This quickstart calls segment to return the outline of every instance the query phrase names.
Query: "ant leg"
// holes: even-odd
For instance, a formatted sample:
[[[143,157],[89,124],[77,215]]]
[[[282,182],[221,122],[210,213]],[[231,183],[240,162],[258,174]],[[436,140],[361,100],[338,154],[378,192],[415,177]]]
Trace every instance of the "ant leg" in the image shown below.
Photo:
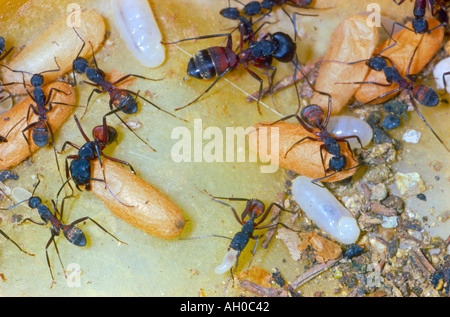
[[[10,48],[4,55],[0,57],[0,61],[7,57],[9,54],[14,48],[14,46]]]
[[[102,154],[103,157],[111,161],[115,162],[128,166],[133,174],[137,174],[136,173],[134,169],[131,164],[125,161],[112,157],[108,156],[104,154]]]
[[[93,89],[91,93],[88,98],[86,108],[81,118],[82,119],[83,119],[87,112],[88,108],[91,98],[94,93],[94,92],[100,94],[102,93],[102,91],[98,89]],[[89,82],[84,81],[87,83]],[[93,83],[88,83],[91,84]],[[95,86],[97,86],[96,84]]]
[[[156,105],[156,104],[147,99],[143,97],[138,93],[128,90],[122,90],[129,93],[130,94],[135,96],[135,99],[140,98],[148,103],[160,111],[161,111],[173,117],[182,121],[187,122],[187,120],[180,118],[169,112]],[[110,99],[110,106],[112,105],[112,101]],[[177,111],[177,109],[174,110]]]
[[[62,183],[64,183],[64,180],[61,173],[60,168],[60,167],[57,154],[56,146],[54,138],[54,135],[51,127],[49,123],[45,121],[44,120],[44,124],[48,127],[47,128],[50,133],[50,135],[54,151],[55,158],[57,167]]]
[[[219,199],[226,199],[232,201],[249,201],[249,199],[241,198],[233,198],[219,197],[215,197],[210,195],[214,201],[215,200],[217,202],[229,207],[232,211],[236,219],[239,223],[239,224],[243,225],[243,223],[234,207],[232,205],[228,204],[221,200]]]
[[[264,213],[264,214],[261,215],[261,219],[256,223],[255,222],[255,227],[259,225],[260,223],[264,222],[264,221],[274,206],[275,206],[282,210],[290,213],[296,213],[296,212],[289,210],[285,208],[279,204],[275,202],[274,202],[272,203],[271,203]]]
[[[124,107],[117,108],[112,110],[103,116],[103,125],[104,129],[108,129],[106,127],[106,117],[112,114],[115,114],[118,119],[124,124],[127,129],[131,132],[145,144],[153,151],[156,152],[156,149],[155,149],[151,146],[143,139],[136,133],[133,130],[118,114],[117,112],[121,111],[121,110],[127,106],[127,105],[122,106]]]
[[[90,140],[86,134],[85,133],[76,115],[74,115],[74,119],[77,125],[79,130],[86,142],[90,142]]]
[[[84,217],[82,218],[81,218],[72,222],[70,225],[71,226],[73,226],[77,224],[85,221],[88,220],[92,221],[95,224],[106,233],[108,234],[116,240],[121,243],[126,244],[128,244],[120,240],[108,231],[103,227],[96,221],[93,219],[89,217]]]
[[[229,33],[223,33],[221,34],[217,34],[201,36],[197,37],[182,39],[177,41],[171,42],[161,42],[161,44],[166,45],[170,44],[174,44],[186,41],[193,40],[206,39],[220,37],[224,37],[226,36],[230,42],[231,36],[231,34]]]
[[[411,103],[416,112],[422,120],[434,135],[439,141],[447,150],[449,153],[450,151],[450,150],[445,144],[443,141],[432,128],[428,123],[419,110],[413,96],[412,97],[411,91],[408,91],[408,94],[410,98]]]
[[[232,67],[228,67],[222,74],[221,73],[218,77],[202,94],[195,99],[184,106],[180,107],[175,109],[175,111],[178,111],[187,107],[191,105],[196,102],[212,88],[227,72],[232,69]]]
[[[32,254],[24,250],[13,240],[1,230],[0,229],[0,234],[15,245],[18,249],[24,253],[29,255],[31,256],[35,256],[35,254]]]
[[[146,77],[139,75],[133,74],[129,74],[124,76],[112,83],[114,85],[118,84],[123,81],[131,77],[135,77],[141,79],[153,81],[160,81],[164,79],[165,78],[154,79]]]
[[[296,146],[302,142],[307,139],[311,141],[318,141],[318,139],[315,139],[309,136],[307,136],[296,142],[291,146],[285,154],[285,158],[286,158],[289,152]]]
[[[258,97],[257,104],[257,108],[260,115],[262,115],[262,113],[260,107],[260,102],[262,94],[263,82],[263,80],[255,73],[249,69],[247,64],[244,64],[244,66],[248,73],[250,73],[250,75],[260,82]]]
[[[128,205],[120,201],[115,195],[105,181],[101,179],[94,178],[90,178],[91,181],[98,181],[104,183],[106,186],[108,191],[109,191],[116,201],[123,205],[127,207],[135,207],[137,206],[129,205]]]
[[[263,69],[272,70],[272,72],[270,76],[268,76],[269,78],[269,88],[272,100],[277,111],[278,109],[274,100],[273,85],[274,79],[276,72],[277,68],[273,66],[269,65],[260,64],[254,63],[252,61],[252,65],[259,68]],[[260,97],[261,95],[262,91],[261,93],[260,91]]]
[[[55,235],[53,231],[51,229],[51,236],[45,248],[47,262],[49,270],[51,275],[52,281],[51,288],[52,288],[55,282],[55,281],[52,270],[51,265],[50,259],[48,253],[48,249],[51,244],[54,243],[56,251],[57,251],[58,257],[63,268],[64,276],[65,274],[64,267],[62,263],[62,261],[60,257],[59,252],[57,248],[56,243],[54,239]]]
[[[383,94],[371,100],[370,100],[363,104],[361,105],[366,105],[371,103],[388,95],[393,94],[401,90],[403,88],[399,87],[389,92]]]

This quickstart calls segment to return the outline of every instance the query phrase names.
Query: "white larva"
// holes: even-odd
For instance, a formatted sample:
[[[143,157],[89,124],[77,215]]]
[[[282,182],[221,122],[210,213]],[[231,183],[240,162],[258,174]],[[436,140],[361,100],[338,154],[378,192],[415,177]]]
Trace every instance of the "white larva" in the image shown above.
[[[147,0],[112,0],[112,6],[115,22],[128,48],[132,51],[134,55],[144,66],[154,68],[159,66],[165,61],[165,49],[161,42],[162,36],[150,6]]]
[[[235,249],[230,249],[226,254],[221,264],[215,268],[215,273],[218,274],[223,274],[229,271],[230,269],[235,263],[238,251],[234,250]]]
[[[327,128],[329,132],[341,137],[346,136],[356,135],[360,138],[361,142],[364,147],[368,145],[371,141],[373,136],[373,131],[369,124],[365,121],[355,117],[343,115],[338,116],[334,116],[330,118]],[[360,145],[356,138],[350,138],[348,140],[352,148],[359,148]]]
[[[360,230],[355,219],[345,207],[324,187],[317,186],[311,182],[312,179],[305,176],[299,176],[292,182],[292,193],[294,199],[306,215],[309,218],[320,228],[336,240],[345,244],[350,244],[356,242],[360,234]]]

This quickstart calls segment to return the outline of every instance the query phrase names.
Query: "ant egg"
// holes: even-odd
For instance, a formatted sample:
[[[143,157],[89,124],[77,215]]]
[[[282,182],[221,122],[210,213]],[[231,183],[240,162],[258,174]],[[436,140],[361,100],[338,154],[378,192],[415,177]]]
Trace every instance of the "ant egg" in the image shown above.
[[[339,137],[349,136],[356,135],[360,138],[361,142],[364,147],[368,145],[371,141],[373,136],[373,131],[369,124],[365,121],[355,117],[343,115],[341,116],[332,116],[329,121],[327,128],[329,132]],[[360,146],[359,142],[354,138],[348,139],[352,149]]]
[[[235,263],[238,251],[233,249],[230,249],[226,254],[221,264],[215,268],[215,273],[218,274],[223,274],[227,272],[234,264]]]
[[[312,179],[305,176],[299,176],[292,182],[292,191],[293,197],[305,214],[309,218],[320,228],[336,240],[342,243],[347,244],[355,243],[360,235],[360,230],[356,220],[346,208],[325,188],[312,183]]]
[[[128,48],[132,51],[134,55],[144,66],[153,68],[161,65],[165,59],[165,49],[161,42],[162,36],[150,6],[147,0],[115,0],[112,4],[116,24]]]

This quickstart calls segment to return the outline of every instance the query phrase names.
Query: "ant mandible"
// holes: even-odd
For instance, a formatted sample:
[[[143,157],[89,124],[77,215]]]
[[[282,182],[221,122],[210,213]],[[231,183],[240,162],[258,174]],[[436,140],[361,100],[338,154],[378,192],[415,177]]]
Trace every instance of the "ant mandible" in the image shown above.
[[[204,95],[227,73],[242,64],[250,75],[260,82],[259,95],[257,102],[258,112],[261,114],[259,103],[263,85],[263,80],[255,73],[249,69],[249,64],[261,69],[272,70],[271,78],[272,83],[277,68],[271,65],[272,58],[285,63],[292,61],[296,53],[296,44],[287,33],[277,32],[273,34],[267,33],[259,41],[250,41],[247,49],[243,48],[244,41],[242,32],[240,35],[240,50],[237,54],[233,52],[233,46],[231,33],[217,34],[184,39],[173,42],[162,44],[174,44],[185,41],[221,37],[227,37],[227,43],[225,47],[219,46],[214,46],[198,51],[189,61],[187,68],[187,74],[192,77],[199,79],[208,79],[217,78],[202,94],[184,106],[174,109],[177,111],[186,108],[199,100]]]
[[[55,282],[48,253],[49,246],[53,243],[65,276],[67,278],[57,245],[55,238],[62,232],[67,241],[76,246],[82,247],[86,246],[86,237],[83,231],[75,225],[90,220],[106,233],[108,234],[120,243],[127,244],[120,240],[104,228],[95,220],[87,216],[76,220],[69,224],[63,223],[63,216],[65,199],[73,197],[74,196],[67,196],[63,198],[60,211],[58,209],[55,202],[52,200],[53,213],[46,205],[42,204],[42,199],[34,194],[41,180],[37,174],[38,181],[33,190],[31,197],[15,204],[6,209],[7,210],[11,209],[24,202],[28,202],[28,206],[33,209],[37,209],[40,217],[43,222],[42,223],[35,221],[30,218],[26,218],[18,225],[21,225],[28,221],[38,225],[43,225],[51,224],[50,232],[51,236],[46,245],[45,249],[47,262],[50,272],[52,280],[52,287]]]

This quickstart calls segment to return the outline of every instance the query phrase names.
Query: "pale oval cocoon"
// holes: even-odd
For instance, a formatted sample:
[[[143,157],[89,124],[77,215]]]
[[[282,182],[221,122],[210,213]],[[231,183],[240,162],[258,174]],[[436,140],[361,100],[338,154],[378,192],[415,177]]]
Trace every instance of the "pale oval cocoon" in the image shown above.
[[[165,47],[161,44],[162,38],[161,33],[151,8],[147,0],[112,0],[112,7],[114,16],[114,20],[124,41],[129,49],[140,62],[143,66],[154,68],[159,66],[165,61]]]
[[[19,71],[26,71],[32,74],[40,73],[44,71],[59,69],[55,62],[55,57],[60,69],[61,70],[53,72],[48,72],[44,74],[45,83],[49,83],[54,81],[72,69],[72,64],[83,44],[70,25],[68,21],[68,16],[64,16],[52,24],[22,49],[15,57],[11,59],[7,65],[11,69]],[[86,44],[80,56],[86,58],[92,56],[91,43],[94,51],[98,49],[104,40],[105,36],[106,27],[102,16],[95,11],[91,10],[85,10],[80,12],[79,22],[80,26],[75,25],[76,30],[86,43]],[[7,86],[9,92],[16,93],[25,93],[22,73],[14,73],[2,67],[1,74],[4,83],[18,82],[22,84]],[[25,73],[24,77],[27,82],[30,79],[31,75]]]
[[[443,59],[436,64],[433,71],[433,75],[435,79],[436,83],[436,89],[446,89],[446,93],[450,93],[450,74],[445,75],[445,81],[446,85],[444,85],[444,77],[443,77],[445,73],[450,72],[450,57],[446,57],[448,58]]]
[[[351,62],[371,58],[378,41],[378,32],[376,27],[370,27],[367,22],[367,16],[363,15],[354,15],[343,20],[335,29],[331,37],[329,46],[323,60],[334,60],[344,62]],[[368,71],[368,67],[363,63],[348,65],[342,63],[332,62],[325,62],[321,64],[315,88],[318,91],[329,93],[332,97],[331,115],[339,113],[343,109],[359,87],[357,84],[335,84],[338,82],[350,82],[363,81]],[[312,98],[310,104],[316,104],[323,108],[326,114],[328,111],[328,97],[315,93]]]
[[[398,43],[381,54],[388,57],[394,64],[401,76],[405,77],[411,58],[423,35],[423,38],[416,52],[410,68],[409,74],[418,74],[423,68],[432,58],[441,46],[444,35],[444,27],[439,27],[430,33],[418,34],[406,29],[402,29],[392,36]],[[366,103],[399,87],[394,83],[386,87],[372,84],[361,84],[355,95],[356,100],[362,103]],[[383,71],[370,70],[364,81],[369,82],[367,81],[386,84],[387,83],[385,75]],[[396,96],[399,93],[397,92],[375,100],[373,104],[384,102]],[[394,43],[388,39],[376,49],[376,53]],[[430,18],[427,19],[430,29],[435,27],[440,24],[436,19]],[[405,25],[412,29],[411,22]]]
[[[102,161],[108,186],[117,198],[117,200],[113,197],[102,181],[91,181],[92,191],[108,208],[111,212],[121,219],[139,229],[153,236],[164,239],[173,239],[180,235],[184,227],[185,221],[184,217],[180,209],[166,196],[151,185],[134,174],[127,168],[106,159]],[[92,161],[92,178],[103,179],[103,174],[98,160]]]
[[[22,132],[29,124],[37,121],[38,117],[30,109],[30,118],[28,124],[26,119],[28,110],[31,103],[35,108],[36,106],[30,97],[28,97],[3,114],[0,118],[0,135],[6,135],[11,130],[8,136],[8,142],[0,144],[0,171],[16,165],[29,156],[30,154],[28,145],[22,133]],[[69,105],[73,105],[76,97],[75,90],[68,84],[60,82],[56,82],[44,87],[44,95],[48,96],[50,89],[54,88],[62,91],[69,95],[53,91],[51,101],[65,103]],[[54,134],[57,131],[71,114],[76,107],[54,104],[52,111],[47,113],[47,117],[49,124]],[[31,133],[32,129],[28,129],[26,135],[30,142],[31,151],[33,152],[39,148],[33,141],[31,137]],[[19,124],[16,123],[22,120]]]
[[[310,178],[303,176],[297,176],[292,183],[292,194],[294,199],[306,215],[309,218],[320,228],[336,240],[342,243],[347,244],[355,243],[360,236],[360,230],[356,220],[346,208],[324,187],[318,186],[312,183]]]
[[[325,176],[325,174],[320,154],[320,146],[324,142],[317,141],[305,140],[292,149],[285,158],[286,152],[290,149],[293,144],[307,136],[317,138],[315,135],[305,130],[301,125],[285,122],[280,122],[270,126],[261,123],[254,125],[252,130],[248,133],[250,149],[258,153],[260,159],[266,162],[270,160],[272,164],[276,164],[282,167],[293,171],[299,174],[307,176],[315,179],[320,178]],[[341,152],[346,158],[347,164],[345,168],[350,168],[359,164],[353,157],[345,142],[338,142],[341,148]],[[339,172],[323,180],[323,182],[335,182],[350,177],[358,170],[355,168],[350,170]],[[326,169],[332,155],[324,150],[322,152]],[[278,144],[272,144],[272,138],[271,133],[278,133]],[[329,175],[333,173],[326,173]]]

